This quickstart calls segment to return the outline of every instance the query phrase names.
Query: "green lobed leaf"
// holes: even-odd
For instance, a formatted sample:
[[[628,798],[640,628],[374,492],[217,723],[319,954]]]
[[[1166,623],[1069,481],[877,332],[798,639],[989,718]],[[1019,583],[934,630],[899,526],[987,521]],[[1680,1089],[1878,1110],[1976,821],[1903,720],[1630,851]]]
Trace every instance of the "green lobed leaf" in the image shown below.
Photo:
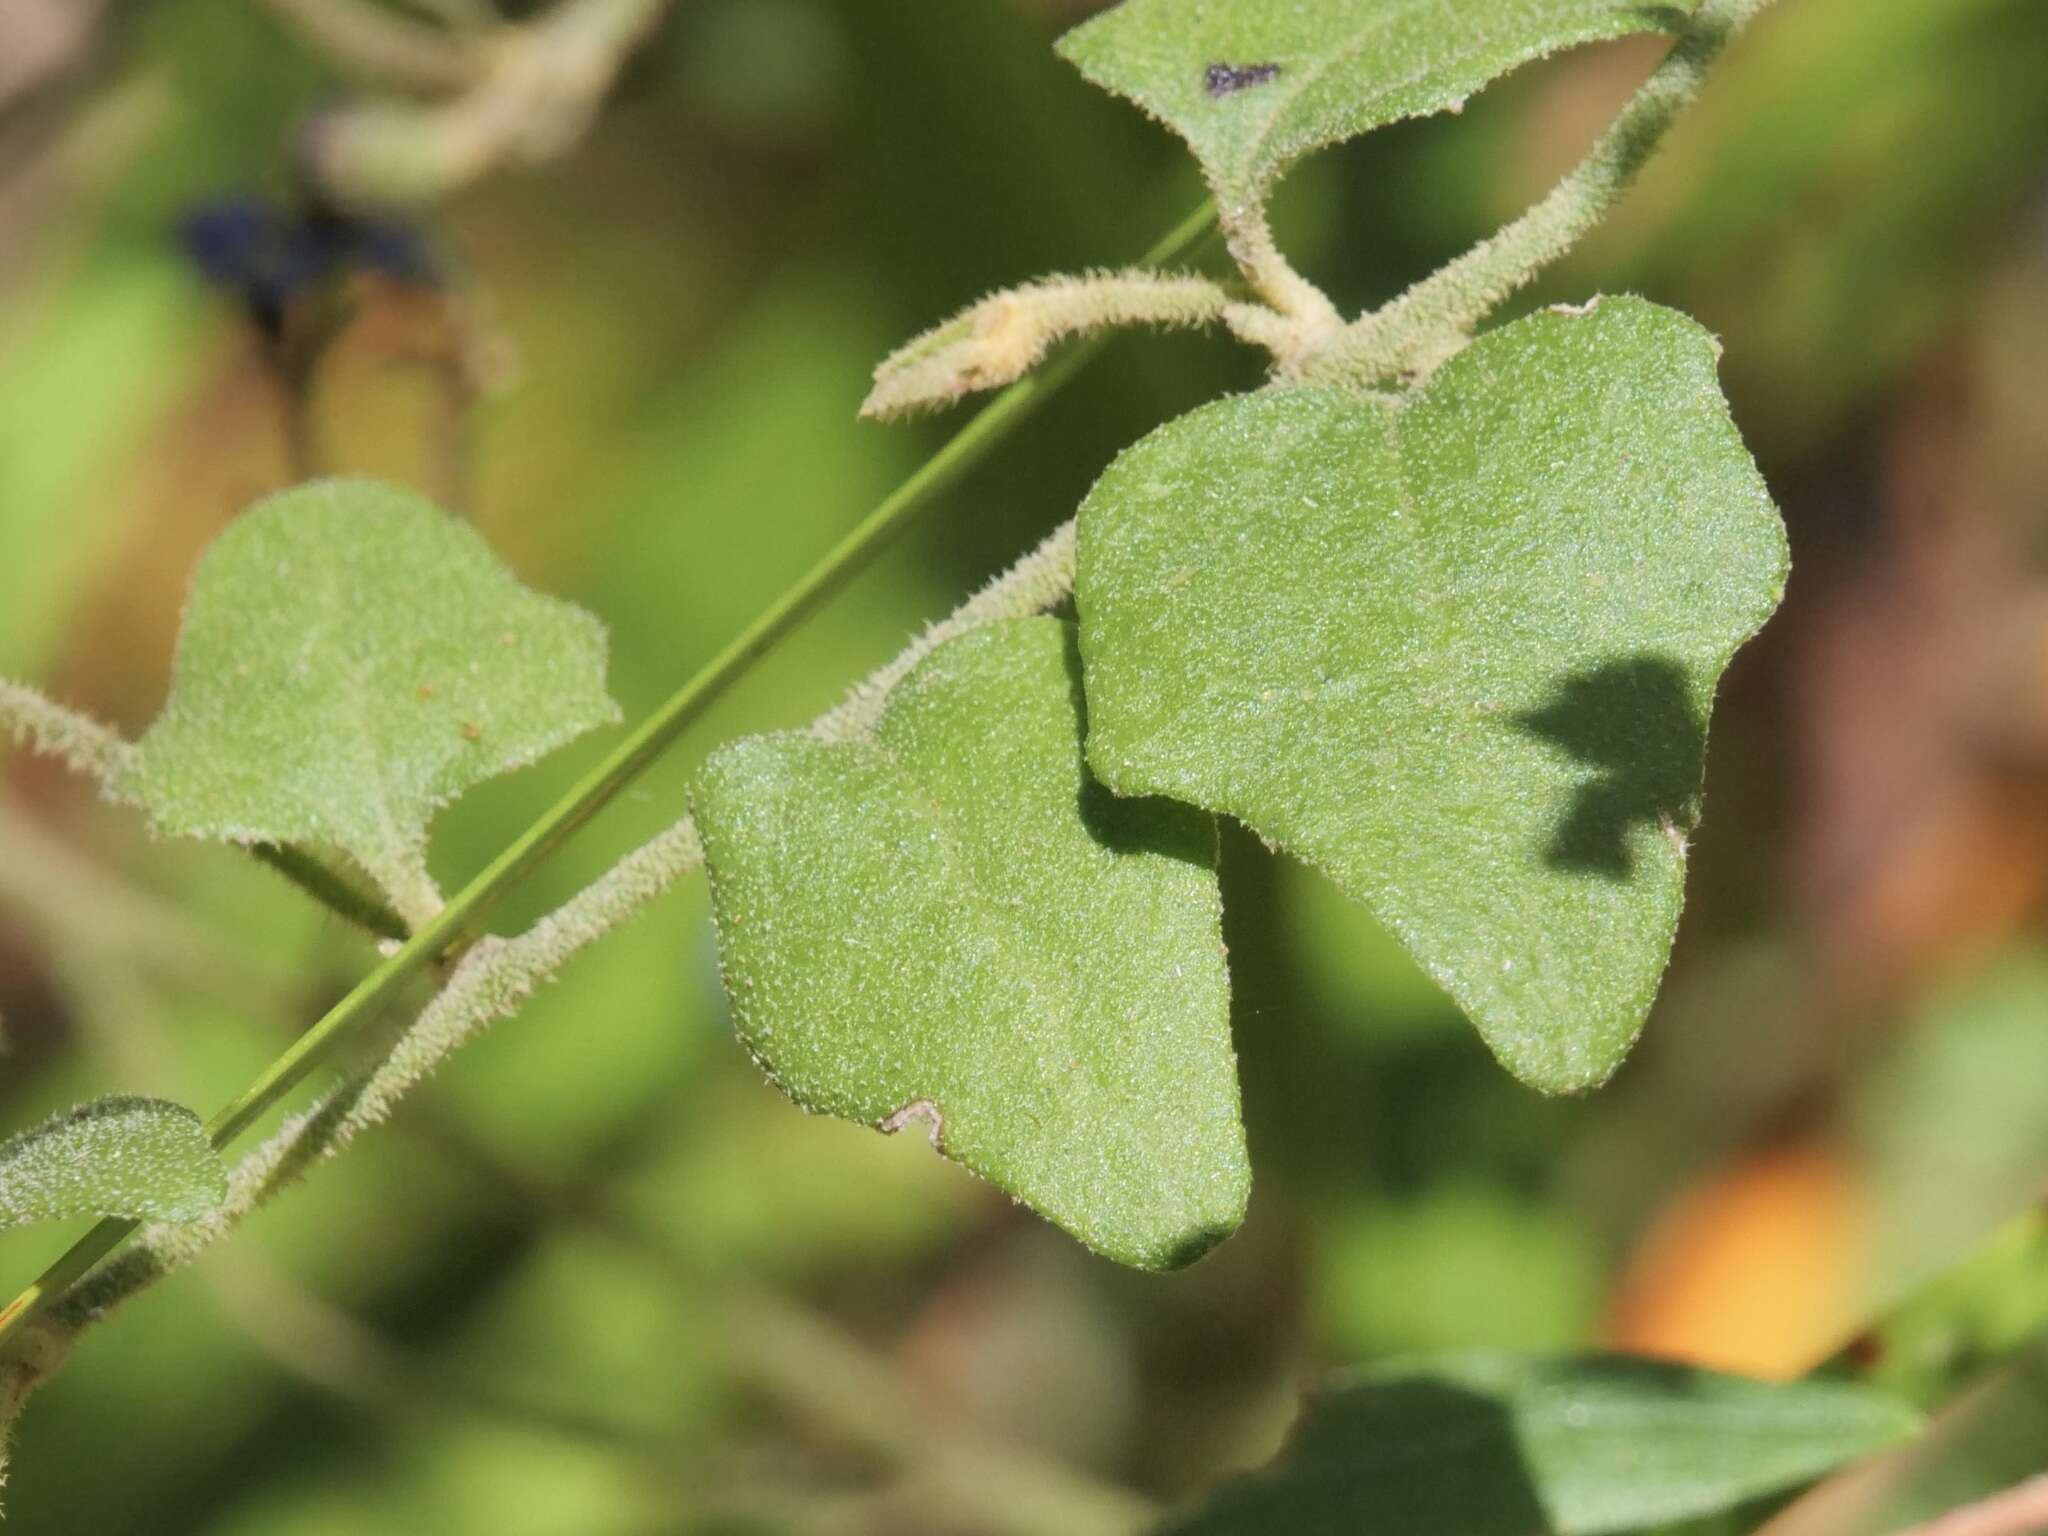
[[[692,796],[707,852],[723,971],[742,1038],[768,1072],[801,1105],[888,1130],[916,1123],[943,1153],[992,1181],[1109,1258],[1158,1269],[1189,1262],[1239,1224],[1250,1184],[1230,1039],[1213,822],[1193,809],[1156,801],[1116,801],[1088,778],[1081,755],[1082,710],[1071,626],[1051,618],[995,624],[942,645],[898,686],[871,740],[832,743],[794,732],[743,740],[710,759]]]
[[[123,1096],[102,1098],[77,1107],[0,1143],[0,1230],[34,1222],[95,1216],[174,1221],[197,1220],[217,1206],[226,1193],[225,1174],[195,1112],[163,1100]]]
[[[1065,34],[1058,50],[1095,84],[1132,101],[1187,140],[1226,209],[1256,206],[1287,167],[1303,155],[1398,120],[1461,107],[1465,98],[1516,65],[1592,40],[1680,27],[1691,5],[1635,0],[1208,0],[1129,0]]]
[[[1913,1410],[1887,1395],[1840,1383],[1772,1383],[1620,1356],[1583,1356],[1546,1360],[1497,1355],[1465,1355],[1404,1362],[1343,1380],[1310,1401],[1281,1458],[1258,1473],[1223,1486],[1202,1508],[1163,1527],[1177,1536],[1218,1536],[1285,1531],[1292,1536],[1409,1536],[1423,1532],[1478,1536],[1597,1536],[1710,1515],[1801,1484],[1910,1436],[1919,1424]]]
[[[1661,979],[1681,905],[1687,841],[1696,820],[1710,697],[1732,653],[1775,609],[1788,569],[1783,528],[1717,390],[1713,340],[1686,318],[1635,299],[1534,316],[1480,339],[1402,403],[1325,389],[1274,390],[1217,403],[1170,423],[1121,455],[1081,510],[1078,587],[1094,772],[1118,793],[1167,795],[1239,818],[1364,901],[1468,1014],[1516,1076],[1548,1092],[1584,1088],[1609,1076],[1637,1035]]]
[[[196,570],[179,639],[169,700],[116,785],[168,833],[246,842],[315,843],[342,848],[399,900],[423,884],[426,829],[434,811],[478,783],[524,765],[619,714],[604,687],[606,644],[602,626],[585,612],[522,587],[473,530],[406,491],[363,481],[326,481],[283,492],[252,507],[215,542]]]

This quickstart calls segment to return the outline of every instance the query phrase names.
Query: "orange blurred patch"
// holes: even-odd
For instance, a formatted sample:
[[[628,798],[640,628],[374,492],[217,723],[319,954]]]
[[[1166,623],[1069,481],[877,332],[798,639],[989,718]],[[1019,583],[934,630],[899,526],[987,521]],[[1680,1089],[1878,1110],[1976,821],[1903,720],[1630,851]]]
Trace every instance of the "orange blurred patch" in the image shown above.
[[[1685,1191],[1650,1228],[1628,1263],[1610,1314],[1607,1340],[1621,1349],[1764,1377],[1788,1378],[1805,1372],[1854,1326],[1870,1228],[1863,1191],[1850,1165],[1831,1148],[1799,1142],[1746,1156]]]

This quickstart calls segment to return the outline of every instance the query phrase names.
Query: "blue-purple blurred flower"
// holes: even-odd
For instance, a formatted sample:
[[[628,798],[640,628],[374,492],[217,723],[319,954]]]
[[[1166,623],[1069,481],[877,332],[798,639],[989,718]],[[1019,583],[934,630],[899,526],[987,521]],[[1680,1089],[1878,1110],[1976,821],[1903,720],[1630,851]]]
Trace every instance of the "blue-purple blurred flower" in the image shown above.
[[[235,293],[258,328],[273,340],[282,338],[291,309],[300,303],[328,298],[348,277],[368,272],[413,287],[439,288],[446,275],[422,230],[395,220],[362,218],[316,204],[290,209],[253,196],[237,195],[199,205],[180,222],[179,237],[184,250],[210,283]]]

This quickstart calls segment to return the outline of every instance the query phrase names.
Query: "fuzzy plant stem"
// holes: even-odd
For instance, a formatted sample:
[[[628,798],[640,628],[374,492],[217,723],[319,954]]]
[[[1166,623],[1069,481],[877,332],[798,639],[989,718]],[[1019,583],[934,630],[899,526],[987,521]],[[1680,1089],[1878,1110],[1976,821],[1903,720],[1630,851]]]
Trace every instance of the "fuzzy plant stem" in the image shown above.
[[[1044,374],[1018,382],[993,400],[781,597],[688,681],[561,799],[446,903],[442,909],[275,1060],[250,1087],[207,1122],[207,1133],[216,1149],[228,1146],[375,1019],[411,978],[450,950],[502,897],[645,770],[771,647],[870,563],[915,514],[951,486],[1080,368],[1094,350],[1082,347]],[[110,1218],[91,1229],[0,1312],[1,1345],[41,1309],[75,1284],[136,1229],[133,1222]],[[1206,207],[1188,218],[1145,257],[1149,265],[1183,256],[1206,235],[1212,215]],[[492,956],[499,947],[478,945]]]
[[[1241,338],[1266,347],[1274,354],[1276,366],[1283,376],[1294,376],[1309,360],[1327,350],[1343,332],[1343,318],[1326,293],[1289,263],[1274,240],[1262,200],[1242,206],[1219,199],[1219,218],[1228,251],[1263,305],[1234,306],[1230,316],[1232,328]]]
[[[693,820],[686,816],[517,939],[484,938],[470,948],[439,993],[376,1066],[343,1082],[241,1159],[230,1172],[228,1198],[200,1223],[145,1225],[134,1243],[113,1262],[90,1273],[94,1264],[138,1226],[117,1218],[102,1222],[14,1305],[9,1323],[19,1327],[39,1300],[56,1302],[42,1321],[67,1338],[139,1290],[193,1261],[312,1166],[343,1151],[361,1132],[387,1119],[399,1101],[434,1073],[453,1052],[498,1020],[508,1017],[576,954],[633,916],[702,863],[703,849]],[[1011,568],[850,691],[845,701],[812,725],[826,739],[850,739],[871,729],[891,688],[939,643],[990,623],[1042,613],[1062,601],[1073,585],[1074,525],[1068,521]],[[17,1404],[28,1388],[16,1386],[10,1393]],[[18,1372],[36,1369],[25,1360],[12,1367]]]
[[[150,1224],[118,1259],[68,1291],[50,1319],[75,1332],[127,1296],[195,1259],[312,1166],[345,1150],[361,1132],[387,1119],[396,1103],[431,1074],[450,1054],[494,1022],[515,1012],[532,992],[575,954],[632,916],[702,861],[695,825],[685,819],[620,861],[613,869],[525,933],[513,939],[483,938],[470,949],[438,994],[377,1066],[342,1082],[305,1111],[292,1117],[230,1170],[228,1197],[200,1223]],[[133,1223],[105,1222],[95,1232],[120,1226],[124,1237]]]
[[[860,409],[865,418],[888,419],[949,404],[967,394],[1006,385],[1034,370],[1057,342],[1116,328],[1144,325],[1162,328],[1193,328],[1227,318],[1237,307],[1222,287],[1202,276],[1131,270],[1049,278],[999,292],[899,348],[876,369],[874,386]]]
[[[200,1224],[150,1224],[123,1253],[75,1287],[35,1323],[31,1349],[4,1368],[4,1406],[17,1409],[37,1384],[62,1364],[76,1335],[134,1293],[190,1263],[320,1162],[341,1154],[359,1134],[382,1121],[457,1048],[518,1006],[577,952],[632,916],[701,862],[703,850],[687,817],[615,866],[611,872],[518,939],[481,941],[464,959],[448,984],[379,1066],[337,1087],[242,1158],[230,1173],[228,1198]],[[734,1369],[750,1383],[872,1453],[905,1463],[923,1502],[971,1518],[976,1528],[1020,1536],[1056,1530],[1080,1536],[1125,1536],[1148,1524],[1154,1512],[1142,1499],[1010,1448],[959,1433],[927,1410],[883,1365],[808,1312],[750,1288],[730,1296],[726,1347]],[[975,608],[991,621],[1012,614],[991,609],[985,592]],[[1031,585],[1017,584],[1017,616],[1025,616]]]
[[[1673,122],[1698,95],[1714,60],[1770,0],[1704,0],[1668,53],[1583,160],[1548,195],[1518,219],[1380,309],[1354,322],[1303,371],[1303,376],[1367,387],[1425,374],[1457,350],[1480,322],[1596,226],[1625,194]]]
[[[968,632],[1005,619],[1042,614],[1057,606],[1072,592],[1076,569],[1077,525],[1071,518],[1053,531],[1042,543],[942,620],[932,624],[891,661],[852,688],[843,702],[814,722],[810,732],[825,741],[845,741],[864,737],[873,729],[894,687],[938,646]]]
[[[111,728],[85,714],[65,708],[29,686],[0,678],[0,731],[37,754],[59,760],[73,771],[105,786],[124,765],[133,748]]]
[[[135,749],[108,726],[80,712],[66,708],[26,685],[0,678],[0,730],[35,753],[61,761],[73,771],[96,782],[106,794]],[[355,886],[320,860],[296,847],[264,843],[249,845],[250,853],[340,916],[383,938],[404,939],[410,928],[390,906]]]

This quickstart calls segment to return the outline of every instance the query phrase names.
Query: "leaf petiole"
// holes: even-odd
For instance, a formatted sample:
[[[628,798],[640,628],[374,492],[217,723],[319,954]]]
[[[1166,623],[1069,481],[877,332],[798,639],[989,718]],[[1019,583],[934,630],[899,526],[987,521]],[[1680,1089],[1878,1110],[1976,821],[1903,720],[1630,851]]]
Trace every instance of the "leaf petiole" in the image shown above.
[[[1301,378],[1366,386],[1425,375],[1455,352],[1476,326],[1599,223],[1629,189],[1671,126],[1700,93],[1712,63],[1771,0],[1703,0],[1670,50],[1582,161],[1526,213],[1378,310],[1357,319],[1316,358],[1299,370]]]

